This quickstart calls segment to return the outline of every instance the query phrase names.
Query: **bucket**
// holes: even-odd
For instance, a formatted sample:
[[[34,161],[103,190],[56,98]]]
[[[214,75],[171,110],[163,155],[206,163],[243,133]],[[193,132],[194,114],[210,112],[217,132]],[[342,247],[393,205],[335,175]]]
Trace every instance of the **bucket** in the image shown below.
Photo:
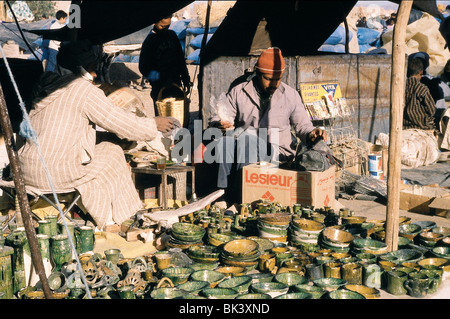
[[[369,172],[371,177],[381,180],[383,180],[384,174],[383,176],[383,171],[378,171],[374,172]]]
[[[369,172],[378,172],[383,171],[383,167],[382,156],[381,154],[369,154],[368,157],[368,168]]]

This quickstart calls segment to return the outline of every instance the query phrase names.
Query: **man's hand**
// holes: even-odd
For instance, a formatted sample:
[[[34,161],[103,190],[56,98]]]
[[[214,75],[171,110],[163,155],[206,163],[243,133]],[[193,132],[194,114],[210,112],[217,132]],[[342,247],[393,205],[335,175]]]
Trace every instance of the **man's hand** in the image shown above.
[[[321,138],[326,142],[327,140],[327,135],[326,131],[316,127],[314,130],[309,133],[308,137],[312,144],[313,144]]]
[[[166,133],[170,131],[176,127],[175,122],[176,120],[177,119],[158,116],[154,118],[155,120],[158,131],[163,132],[161,133]]]

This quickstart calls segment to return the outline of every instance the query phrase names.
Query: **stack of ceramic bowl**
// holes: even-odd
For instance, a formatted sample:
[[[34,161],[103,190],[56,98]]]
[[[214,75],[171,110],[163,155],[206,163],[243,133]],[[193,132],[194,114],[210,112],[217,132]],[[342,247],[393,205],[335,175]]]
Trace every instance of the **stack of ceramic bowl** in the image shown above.
[[[260,237],[271,240],[281,242],[286,242],[287,240],[288,230],[292,216],[291,214],[287,213],[280,212],[278,213],[274,213],[264,214],[260,215],[257,225]]]
[[[188,249],[187,253],[188,257],[192,259],[195,262],[200,263],[204,263],[208,264],[213,263],[218,263],[219,261],[220,250],[217,247],[209,245],[202,245],[198,246],[193,246]]]
[[[300,218],[292,220],[289,230],[290,238],[291,243],[295,246],[308,247],[318,247],[319,236],[322,231],[325,227],[325,225],[319,222],[304,218]]]
[[[320,247],[327,249],[331,249],[337,252],[350,252],[350,245],[354,238],[351,233],[337,228],[331,227],[326,227],[321,233],[319,237],[319,243]]]
[[[367,253],[375,255],[379,255],[386,254],[388,251],[387,245],[383,242],[373,239],[366,238],[366,239],[361,238],[358,238],[354,239],[351,246],[351,250],[353,254]]]
[[[197,246],[203,244],[203,238],[206,232],[206,230],[200,226],[193,224],[179,222],[172,225],[171,233],[168,242],[168,246],[172,248],[176,248],[187,249],[192,246]]]
[[[220,257],[222,261],[225,265],[243,267],[248,270],[256,268],[260,255],[259,247],[258,243],[250,239],[236,239],[238,240],[233,240],[223,245]]]
[[[219,233],[214,233],[210,232],[212,233],[208,233],[207,240],[209,245],[215,246],[217,247],[222,245],[232,240],[245,238],[242,236],[238,235],[234,235]]]
[[[418,237],[418,244],[425,247],[430,248],[431,248],[435,247],[440,240],[444,238],[444,235],[437,233],[436,233],[429,231],[424,231],[426,232],[421,232]]]

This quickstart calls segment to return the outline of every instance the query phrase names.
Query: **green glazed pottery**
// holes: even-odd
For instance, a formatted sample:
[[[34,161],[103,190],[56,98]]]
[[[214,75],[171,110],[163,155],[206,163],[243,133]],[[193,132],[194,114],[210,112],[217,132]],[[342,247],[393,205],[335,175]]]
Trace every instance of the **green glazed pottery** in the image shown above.
[[[333,278],[329,277],[331,278],[323,278],[317,279],[313,281],[314,285],[318,286],[328,291],[332,291],[337,289],[347,284],[347,281],[343,279],[337,278]]]
[[[287,272],[285,273],[280,273],[276,275],[275,274],[274,280],[277,282],[282,283],[288,286],[291,286],[300,284],[304,284],[308,283],[308,279],[306,277],[302,276],[297,273],[293,273]]]
[[[170,287],[167,287],[163,288],[157,288],[151,291],[150,295],[152,299],[182,299],[187,293],[184,291],[177,288]]]
[[[187,281],[187,282],[177,285],[176,288],[183,290],[191,294],[199,294],[201,290],[205,289],[210,287],[210,283],[205,281]]]
[[[219,289],[220,288],[230,288],[235,289],[238,293],[242,294],[243,293],[248,292],[249,287],[252,283],[252,277],[245,275],[241,276],[233,277],[232,278],[226,279],[218,284]]]
[[[290,288],[295,292],[304,292],[309,293],[312,295],[312,299],[321,299],[322,297],[326,292],[327,291],[318,286],[316,286],[305,284],[298,284],[300,285],[295,285]]]
[[[247,293],[245,294],[239,295],[234,299],[272,299],[272,298],[269,294],[261,293]]]
[[[269,294],[273,298],[280,295],[288,292],[289,288],[288,286],[282,283],[276,282],[260,282],[256,283],[252,283],[250,287],[250,291],[257,293],[265,293]]]
[[[171,280],[174,285],[178,285],[184,283],[188,280],[189,276],[195,271],[191,268],[185,267],[170,267],[172,268],[167,268],[162,270],[161,273],[163,277],[167,277]]]
[[[337,290],[336,290],[329,292],[329,298],[332,299],[366,299],[363,295],[357,292],[345,289],[339,289]]]
[[[201,291],[201,295],[202,294],[209,299],[233,299],[238,296],[239,292],[234,289],[228,288],[206,288]]]
[[[194,271],[190,276],[191,281],[192,280],[199,281],[206,281],[210,283],[210,287],[212,288],[216,287],[219,283],[225,279],[225,275],[221,273],[214,270],[197,270],[199,271]]]
[[[277,296],[275,299],[312,299],[312,294],[305,292],[295,292],[293,293],[289,293]]]

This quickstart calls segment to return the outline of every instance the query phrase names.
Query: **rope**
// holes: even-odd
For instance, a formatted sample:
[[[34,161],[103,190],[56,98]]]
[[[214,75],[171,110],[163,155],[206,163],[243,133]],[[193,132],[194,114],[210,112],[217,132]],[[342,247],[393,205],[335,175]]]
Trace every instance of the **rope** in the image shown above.
[[[3,56],[3,59],[12,83],[19,101],[19,104],[23,114],[23,120],[20,126],[20,135],[27,139],[32,140],[36,146],[40,160],[42,164],[46,174],[57,207],[65,228],[69,241],[72,251],[76,252],[76,250],[73,239],[68,228],[67,223],[56,193],[53,184],[52,179],[49,172],[41,151],[38,139],[36,133],[32,127],[29,116],[26,110],[25,105],[23,101],[19,91],[13,75],[8,62],[5,55],[2,47],[0,45],[0,50]],[[78,255],[74,253],[80,275],[86,289],[86,293],[89,299],[92,299],[88,283],[87,283]]]

